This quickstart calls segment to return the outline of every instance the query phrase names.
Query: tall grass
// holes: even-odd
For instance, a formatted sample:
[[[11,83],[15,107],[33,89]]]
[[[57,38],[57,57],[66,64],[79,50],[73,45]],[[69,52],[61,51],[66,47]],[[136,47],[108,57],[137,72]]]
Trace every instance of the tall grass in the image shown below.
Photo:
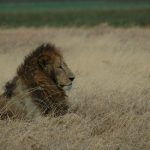
[[[49,28],[29,29],[23,28],[15,30],[13,29],[0,29],[0,66],[1,70],[0,77],[0,87],[4,86],[4,83],[13,77],[18,66],[26,55],[43,42],[50,42],[55,43],[57,47],[61,47],[63,54],[68,65],[72,69],[76,76],[73,86],[70,92],[69,91],[70,112],[63,116],[55,118],[50,115],[49,116],[40,118],[35,121],[28,122],[24,120],[0,120],[0,149],[3,150],[31,150],[105,150],[149,150],[150,146],[150,60],[150,41],[150,28],[132,28],[128,29],[107,27],[103,25],[99,27],[94,27],[86,29],[82,28]]]

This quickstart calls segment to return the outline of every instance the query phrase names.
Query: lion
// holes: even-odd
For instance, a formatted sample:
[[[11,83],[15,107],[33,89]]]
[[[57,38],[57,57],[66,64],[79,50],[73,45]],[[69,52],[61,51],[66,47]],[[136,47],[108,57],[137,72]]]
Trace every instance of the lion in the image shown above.
[[[50,113],[56,116],[65,115],[68,111],[69,105],[68,101],[68,97],[65,91],[71,89],[73,80],[75,79],[75,75],[69,68],[65,62],[62,55],[59,50],[52,44],[43,44],[36,49],[27,56],[25,57],[24,61],[18,68],[15,77],[10,81],[5,84],[3,93],[0,97],[0,115],[1,119],[10,118],[17,118],[34,119],[41,116],[44,116]]]

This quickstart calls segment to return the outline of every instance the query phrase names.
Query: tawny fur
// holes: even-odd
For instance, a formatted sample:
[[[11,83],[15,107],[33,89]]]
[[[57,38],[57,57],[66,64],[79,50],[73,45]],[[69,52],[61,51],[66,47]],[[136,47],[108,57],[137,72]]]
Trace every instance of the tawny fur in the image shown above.
[[[39,117],[45,115],[49,113],[53,113],[56,116],[60,115],[64,115],[68,110],[68,106],[67,97],[64,90],[62,88],[58,87],[56,79],[56,73],[52,70],[50,70],[50,75],[46,74],[39,64],[39,59],[44,56],[45,57],[49,56],[50,58],[50,62],[54,60],[56,56],[61,59],[63,59],[62,56],[58,50],[53,45],[49,44],[45,45],[42,45],[35,50],[25,58],[24,62],[18,69],[15,77],[10,81],[6,83],[4,92],[0,97],[0,115],[2,119],[10,117],[15,118],[24,118],[31,119]],[[66,76],[71,75],[66,73]],[[68,69],[70,72],[69,68]]]

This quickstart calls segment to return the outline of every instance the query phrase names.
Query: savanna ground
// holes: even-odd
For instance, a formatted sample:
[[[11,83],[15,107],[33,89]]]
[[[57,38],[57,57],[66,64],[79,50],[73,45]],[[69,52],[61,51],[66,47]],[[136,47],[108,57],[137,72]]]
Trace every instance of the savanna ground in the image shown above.
[[[48,116],[33,122],[28,122],[24,120],[14,120],[0,121],[0,150],[55,150],[140,150],[149,150],[150,146],[150,28],[140,28],[136,27],[123,29],[124,28],[113,28],[104,25],[91,28],[45,28],[33,29],[35,28],[3,29],[0,30],[0,67],[1,71],[0,76],[0,87],[3,87],[5,82],[12,78],[14,76],[17,66],[22,62],[25,55],[27,54],[43,42],[51,42],[56,44],[56,46],[61,48],[67,62],[70,67],[76,74],[76,79],[72,89],[69,94],[69,100],[71,104],[70,112],[64,116],[55,118]]]

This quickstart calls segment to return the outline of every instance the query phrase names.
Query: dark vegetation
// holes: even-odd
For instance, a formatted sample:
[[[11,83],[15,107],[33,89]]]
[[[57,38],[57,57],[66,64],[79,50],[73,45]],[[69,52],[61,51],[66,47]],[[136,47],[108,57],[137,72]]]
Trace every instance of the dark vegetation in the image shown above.
[[[32,0],[32,2],[27,2],[29,1],[24,2],[23,0],[19,3],[15,0],[10,2],[0,0],[0,27],[11,27],[28,26],[26,27],[55,26],[59,27],[68,26],[94,26],[102,23],[106,23],[113,26],[122,26],[126,27],[131,26],[150,26],[150,0],[139,1],[141,0],[134,1],[136,0],[129,1],[117,0],[113,0],[91,1],[93,0],[85,1],[86,0],[78,1],[66,1],[62,0],[58,1],[49,0],[45,0],[42,2],[39,0]]]

